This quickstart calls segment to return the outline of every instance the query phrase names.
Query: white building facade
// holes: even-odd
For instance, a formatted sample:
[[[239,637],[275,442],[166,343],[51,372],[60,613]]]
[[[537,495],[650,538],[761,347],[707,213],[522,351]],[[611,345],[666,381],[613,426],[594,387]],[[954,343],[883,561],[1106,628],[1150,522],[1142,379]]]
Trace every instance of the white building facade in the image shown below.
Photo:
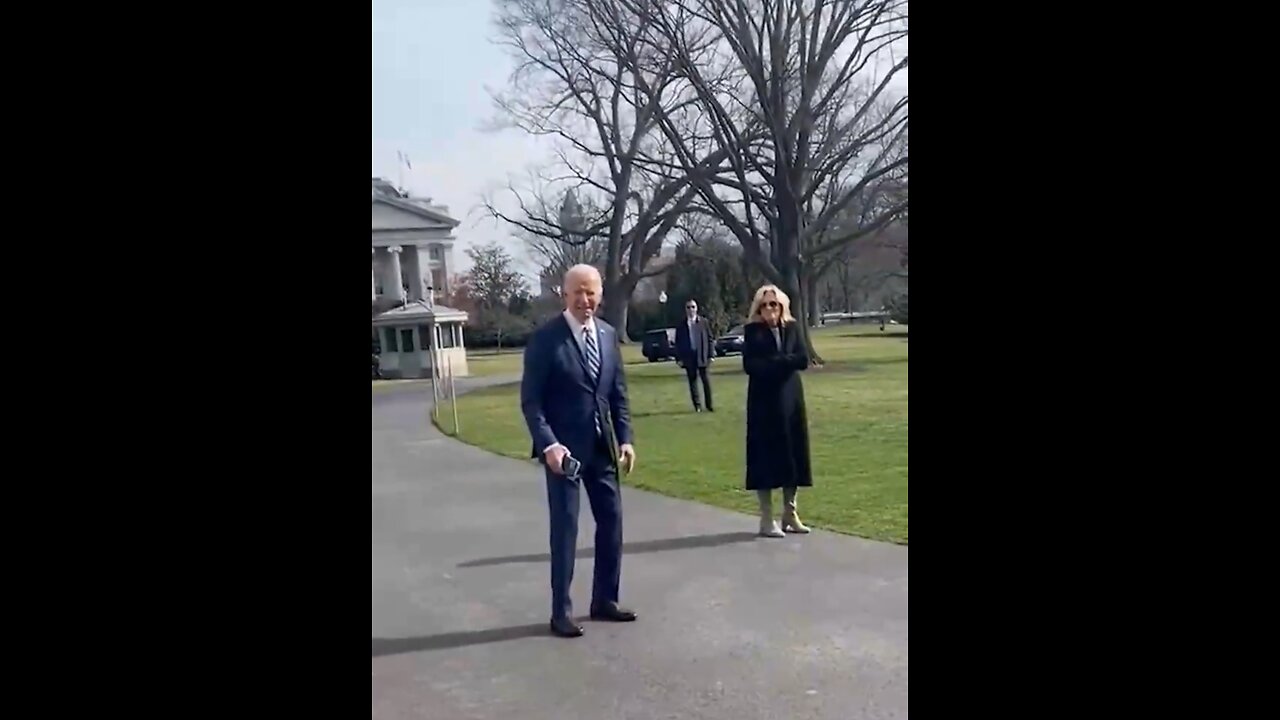
[[[460,222],[447,214],[447,208],[431,205],[430,201],[402,196],[390,183],[374,177],[372,184],[372,299],[397,302],[403,299],[409,302],[427,300],[442,302],[448,297],[450,277],[453,266],[454,229]]]

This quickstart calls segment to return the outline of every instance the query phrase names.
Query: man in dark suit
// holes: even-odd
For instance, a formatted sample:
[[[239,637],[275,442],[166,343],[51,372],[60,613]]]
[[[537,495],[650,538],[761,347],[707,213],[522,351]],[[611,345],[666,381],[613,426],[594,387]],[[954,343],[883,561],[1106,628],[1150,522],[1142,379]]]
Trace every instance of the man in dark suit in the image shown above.
[[[596,525],[593,595],[590,612],[591,619],[618,622],[634,622],[637,614],[619,606],[622,544],[622,513],[618,470],[632,471],[635,458],[624,369],[616,330],[595,316],[602,297],[602,281],[597,269],[583,264],[570,269],[562,281],[566,311],[536,330],[525,349],[521,396],[522,410],[533,442],[532,455],[544,463],[550,520],[552,606],[551,631],[562,637],[580,637],[584,631],[573,619],[570,591],[575,567],[580,485],[585,488]],[[566,472],[566,466],[579,465],[576,472]]]
[[[690,299],[686,304],[686,316],[676,329],[676,346],[677,358],[687,374],[692,402],[696,413],[703,407],[698,395],[697,380],[701,378],[706,409],[710,412],[714,412],[711,386],[708,375],[708,368],[714,357],[713,342],[711,329],[706,319],[698,316],[698,306],[695,300]]]

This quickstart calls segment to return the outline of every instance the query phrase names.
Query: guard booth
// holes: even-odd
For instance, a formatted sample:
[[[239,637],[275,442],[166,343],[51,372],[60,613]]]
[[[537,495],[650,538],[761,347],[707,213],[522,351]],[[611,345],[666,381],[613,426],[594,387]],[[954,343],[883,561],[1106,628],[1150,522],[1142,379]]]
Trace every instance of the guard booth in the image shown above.
[[[449,367],[455,376],[464,377],[469,374],[462,330],[468,319],[467,312],[424,301],[414,301],[374,317],[372,323],[381,348],[381,375],[388,379],[431,378],[433,362],[438,364],[440,374],[444,374]]]

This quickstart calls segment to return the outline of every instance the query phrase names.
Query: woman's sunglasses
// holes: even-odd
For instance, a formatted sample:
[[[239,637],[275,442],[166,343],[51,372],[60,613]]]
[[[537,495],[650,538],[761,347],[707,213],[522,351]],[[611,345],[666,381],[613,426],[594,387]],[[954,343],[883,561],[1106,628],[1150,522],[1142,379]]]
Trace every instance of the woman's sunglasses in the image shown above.
[[[776,301],[767,301],[761,304],[764,306],[771,309],[775,309],[780,307],[780,303]]]

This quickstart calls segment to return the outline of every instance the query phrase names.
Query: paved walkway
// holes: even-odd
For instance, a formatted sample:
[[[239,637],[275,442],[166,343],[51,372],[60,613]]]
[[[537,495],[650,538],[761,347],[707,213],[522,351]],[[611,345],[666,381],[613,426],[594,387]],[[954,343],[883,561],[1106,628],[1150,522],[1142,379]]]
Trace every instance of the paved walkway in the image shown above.
[[[372,400],[372,709],[373,718],[557,720],[716,720],[905,718],[908,714],[908,548],[817,532],[805,538],[755,539],[752,517],[624,488],[625,549],[622,600],[641,614],[640,623],[625,625],[589,623],[584,639],[564,640],[548,636],[549,568],[545,490],[540,469],[529,463],[497,457],[441,436],[429,423],[430,387],[376,393]],[[576,609],[588,607],[592,565],[588,550],[580,552],[573,593]],[[579,547],[589,549],[594,527],[584,498]],[[494,378],[459,384],[459,390],[513,379]]]

